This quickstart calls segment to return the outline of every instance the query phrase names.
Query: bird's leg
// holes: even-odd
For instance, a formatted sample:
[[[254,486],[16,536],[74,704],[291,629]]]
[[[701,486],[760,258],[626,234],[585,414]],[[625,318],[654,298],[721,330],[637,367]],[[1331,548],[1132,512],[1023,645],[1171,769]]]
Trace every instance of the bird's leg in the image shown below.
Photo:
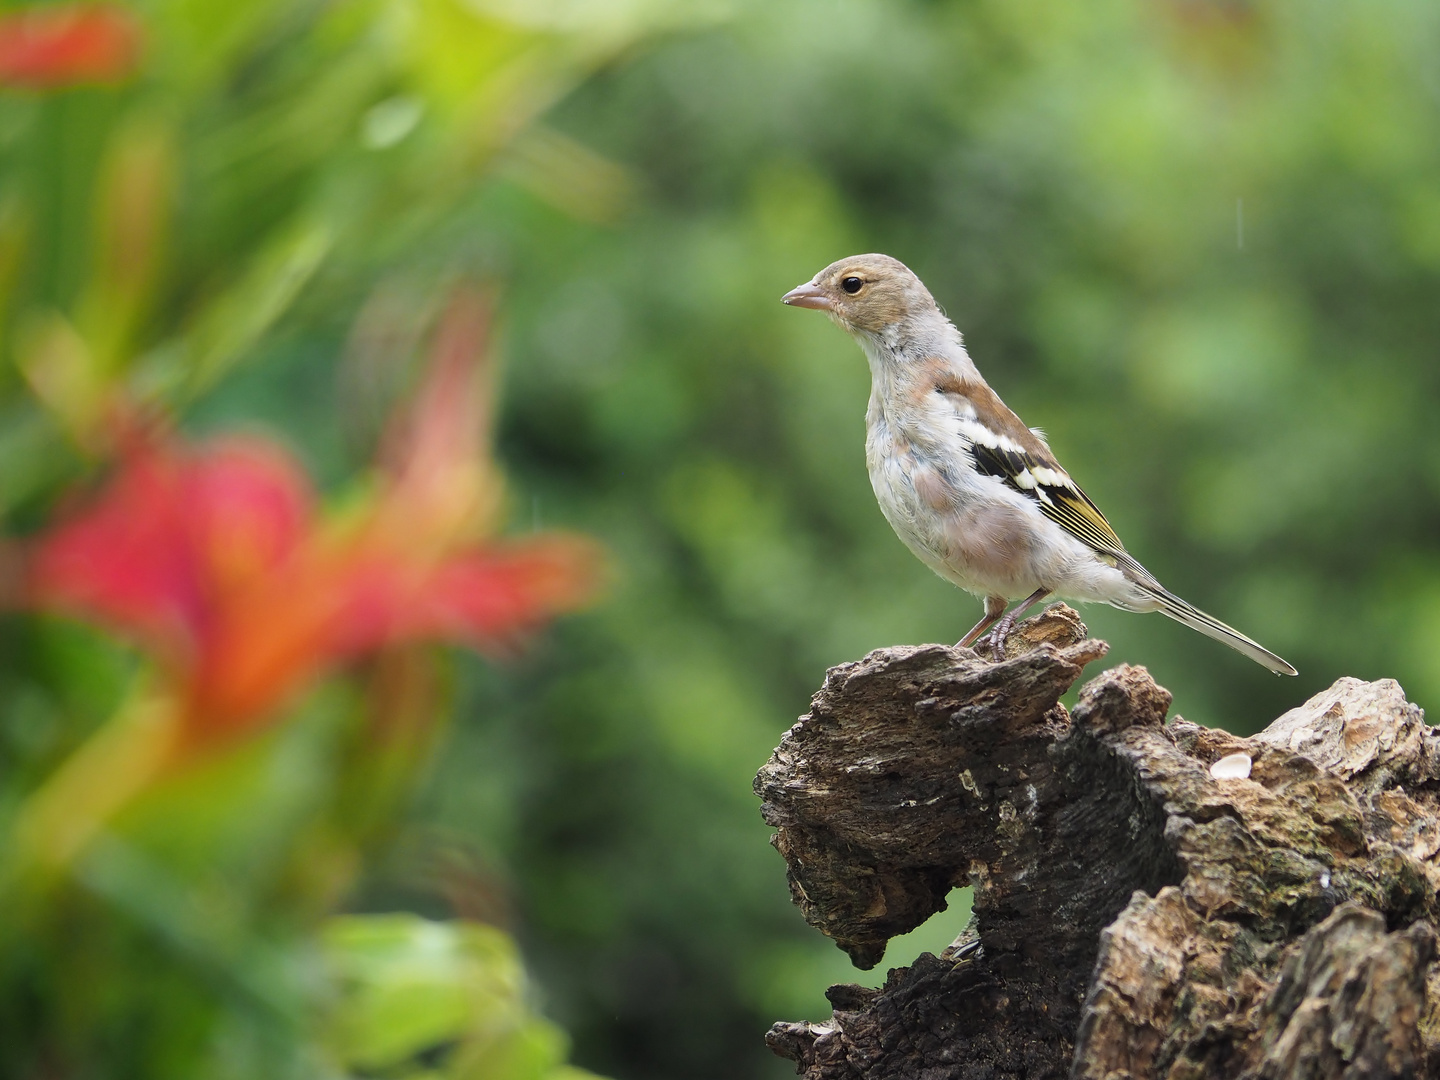
[[[980,621],[957,643],[957,647],[971,647],[980,637],[1004,612],[1007,602],[1005,598],[997,596],[987,596],[984,601],[984,615]]]
[[[1005,640],[1013,629],[1018,617],[1031,607],[1046,598],[1052,590],[1047,587],[1041,587],[1001,618],[990,634],[990,644],[992,656],[997,660],[1004,659],[1003,649]]]

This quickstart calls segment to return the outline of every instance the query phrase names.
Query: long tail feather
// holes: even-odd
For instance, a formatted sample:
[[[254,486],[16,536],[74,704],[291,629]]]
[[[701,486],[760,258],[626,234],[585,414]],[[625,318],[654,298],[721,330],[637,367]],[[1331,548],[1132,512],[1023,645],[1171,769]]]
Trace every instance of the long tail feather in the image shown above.
[[[1232,648],[1275,673],[1285,675],[1298,675],[1297,670],[1286,661],[1228,625],[1201,611],[1163,588],[1152,590],[1161,612],[1172,619]]]

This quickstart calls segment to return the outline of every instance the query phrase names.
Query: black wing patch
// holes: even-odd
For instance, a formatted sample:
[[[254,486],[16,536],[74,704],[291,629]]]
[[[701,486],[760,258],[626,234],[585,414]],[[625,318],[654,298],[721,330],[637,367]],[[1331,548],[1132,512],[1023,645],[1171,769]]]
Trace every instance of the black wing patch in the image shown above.
[[[1042,513],[1098,552],[1107,554],[1124,552],[1123,545],[1102,513],[1057,464],[1043,461],[1025,450],[999,446],[988,446],[972,440],[971,449],[977,468],[981,473],[999,478],[1013,489],[1035,501]]]

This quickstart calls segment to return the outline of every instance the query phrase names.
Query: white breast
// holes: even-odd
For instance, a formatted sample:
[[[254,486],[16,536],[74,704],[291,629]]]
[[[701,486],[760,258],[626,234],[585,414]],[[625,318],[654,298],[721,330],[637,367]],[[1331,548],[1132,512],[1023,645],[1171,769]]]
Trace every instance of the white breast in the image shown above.
[[[1041,513],[1034,501],[997,478],[977,472],[969,460],[965,421],[941,395],[925,395],[917,409],[887,409],[883,396],[873,391],[867,415],[867,467],[880,509],[899,537],[916,556],[946,580],[976,595],[1018,599],[1044,586],[1072,599],[1111,601],[1116,589],[1124,587],[1122,575],[1096,558],[1091,550]]]
[[[959,554],[954,539],[956,521],[969,516],[984,502],[969,473],[950,466],[935,454],[935,434],[914,423],[914,418],[895,418],[887,414],[878,394],[872,393],[867,419],[866,459],[870,480],[882,513],[907,548],[937,573],[962,588],[985,596],[987,585]],[[958,444],[958,433],[952,436],[951,446]]]

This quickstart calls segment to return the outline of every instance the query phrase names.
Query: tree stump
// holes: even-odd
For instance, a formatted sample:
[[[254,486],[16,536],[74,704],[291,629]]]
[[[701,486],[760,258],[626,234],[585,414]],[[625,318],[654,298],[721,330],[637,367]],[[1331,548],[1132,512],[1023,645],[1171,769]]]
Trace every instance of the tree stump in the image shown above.
[[[997,661],[945,645],[887,648],[835,669],[755,780],[803,917],[868,970],[881,960],[887,942],[942,909],[952,887],[974,887],[971,927],[944,952],[891,971],[883,987],[833,986],[829,1021],[774,1024],[766,1042],[809,1080],[1030,1080],[1066,1076],[1085,1080],[1440,1077],[1440,978],[1434,925],[1440,912],[1440,742],[1395,682],[1343,679],[1250,739],[1166,717],[1172,697],[1137,666],[1109,669],[1084,687],[1072,716],[1059,702],[1087,664],[1106,654],[1072,609],[1057,604],[1015,628]]]

